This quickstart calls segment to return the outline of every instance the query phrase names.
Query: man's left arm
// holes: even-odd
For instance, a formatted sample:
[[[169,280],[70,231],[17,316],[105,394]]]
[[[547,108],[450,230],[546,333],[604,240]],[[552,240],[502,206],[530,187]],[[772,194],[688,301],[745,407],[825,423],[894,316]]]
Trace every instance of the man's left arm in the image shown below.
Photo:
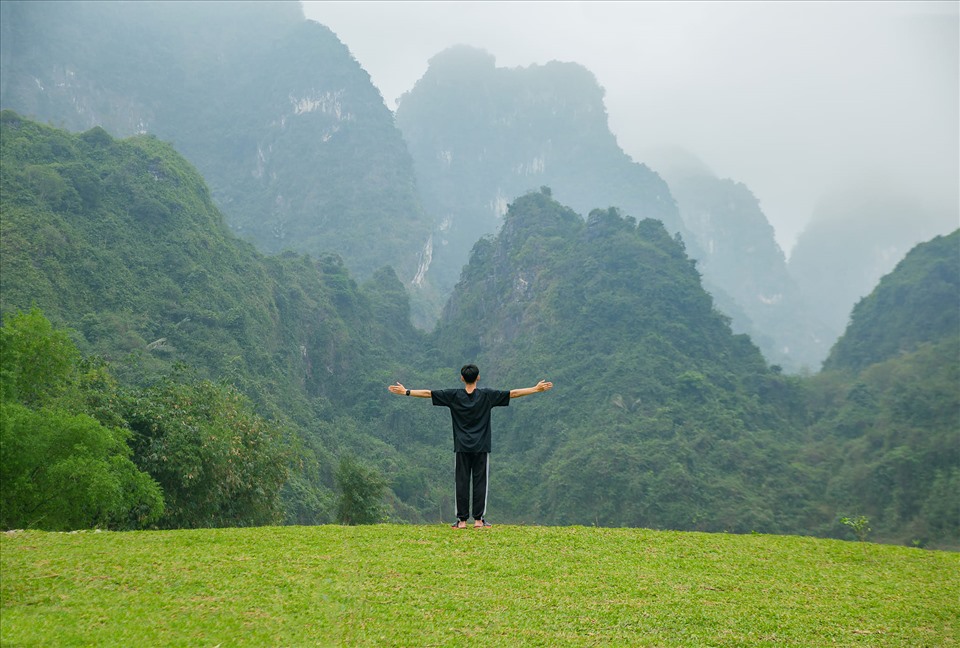
[[[389,385],[388,390],[392,393],[399,395],[404,395],[421,398],[432,398],[432,390],[426,389],[422,389],[408,390],[399,382],[394,385]]]
[[[510,391],[510,398],[512,399],[530,395],[535,393],[547,391],[553,387],[553,383],[548,381],[540,380],[536,386],[528,388],[516,389]]]

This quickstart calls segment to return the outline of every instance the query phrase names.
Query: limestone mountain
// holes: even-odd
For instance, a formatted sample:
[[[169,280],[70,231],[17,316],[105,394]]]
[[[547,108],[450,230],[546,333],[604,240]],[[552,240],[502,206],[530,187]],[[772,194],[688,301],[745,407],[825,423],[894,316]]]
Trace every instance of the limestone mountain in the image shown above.
[[[432,286],[445,296],[452,289],[476,239],[496,232],[512,199],[543,186],[551,187],[559,201],[584,215],[598,205],[616,206],[635,218],[657,218],[673,233],[683,230],[675,204],[664,181],[646,166],[632,161],[618,145],[608,126],[602,90],[592,73],[578,64],[557,62],[512,69],[497,67],[491,53],[466,46],[455,46],[432,57],[425,75],[399,101],[395,117],[411,152],[425,209],[435,218],[435,230],[424,251],[416,282],[422,286]]]
[[[0,231],[0,316],[39,307],[58,328],[69,328],[84,355],[105,359],[125,384],[149,385],[182,364],[206,379],[233,383],[253,401],[260,412],[284,422],[299,459],[286,501],[291,520],[310,523],[333,519],[329,506],[333,457],[349,448],[377,447],[381,453],[390,451],[373,433],[351,421],[358,403],[383,390],[383,373],[412,364],[423,341],[410,323],[409,304],[403,286],[390,268],[380,270],[371,285],[358,286],[340,259],[334,255],[304,256],[289,252],[267,257],[229,231],[199,173],[167,144],[147,134],[118,141],[99,126],[78,135],[44,126],[9,111],[0,112],[0,195],[4,204]],[[305,505],[308,500],[329,504]]]
[[[2,4],[2,47],[0,61],[0,105],[23,115],[81,132],[98,125],[118,138],[145,132],[169,142],[199,169],[232,230],[264,251],[292,250],[314,254],[337,252],[357,279],[366,279],[383,266],[391,265],[405,282],[416,272],[418,255],[432,228],[420,206],[411,159],[381,95],[349,51],[328,28],[304,19],[298,3],[248,2],[7,2]]]
[[[423,204],[436,220],[436,229],[425,249],[415,283],[443,295],[448,295],[475,239],[495,233],[512,198],[545,185],[559,201],[585,217],[596,206],[613,206],[635,219],[658,218],[671,234],[680,234],[690,256],[698,262],[706,286],[720,310],[731,318],[736,331],[750,334],[768,359],[792,371],[818,367],[834,337],[810,315],[756,199],[745,186],[684,165],[651,169],[625,155],[609,128],[601,88],[591,73],[578,64],[557,62],[512,69],[497,67],[493,56],[482,50],[459,45],[435,55],[422,79],[399,102],[396,116],[415,162]]]

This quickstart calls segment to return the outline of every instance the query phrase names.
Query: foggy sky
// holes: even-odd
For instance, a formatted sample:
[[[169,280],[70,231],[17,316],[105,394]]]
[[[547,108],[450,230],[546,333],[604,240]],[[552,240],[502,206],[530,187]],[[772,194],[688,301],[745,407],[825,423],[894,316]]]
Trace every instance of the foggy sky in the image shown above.
[[[523,67],[555,60],[577,62],[591,70],[603,88],[611,129],[627,155],[656,169],[662,149],[678,147],[698,156],[716,175],[745,183],[757,197],[787,255],[822,195],[841,183],[879,173],[939,207],[948,220],[945,232],[958,226],[957,205],[960,186],[960,2],[355,2],[303,2],[305,16],[331,28],[371,77],[389,108],[423,76],[430,58],[450,45],[465,44],[483,48],[495,56],[498,67]]]

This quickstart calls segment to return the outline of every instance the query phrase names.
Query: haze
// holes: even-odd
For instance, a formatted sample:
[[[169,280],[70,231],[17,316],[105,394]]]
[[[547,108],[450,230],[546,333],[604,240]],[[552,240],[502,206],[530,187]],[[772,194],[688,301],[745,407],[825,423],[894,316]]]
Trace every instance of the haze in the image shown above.
[[[502,67],[528,66],[555,60],[578,62],[591,70],[605,89],[610,126],[626,153],[656,169],[664,151],[678,148],[697,156],[717,175],[745,183],[758,198],[786,254],[808,222],[820,196],[843,184],[878,175],[890,178],[934,208],[945,223],[944,232],[957,226],[960,189],[960,15],[957,2],[303,2],[305,16],[331,28],[372,78],[389,108],[422,77],[432,56],[455,43],[487,49]]]

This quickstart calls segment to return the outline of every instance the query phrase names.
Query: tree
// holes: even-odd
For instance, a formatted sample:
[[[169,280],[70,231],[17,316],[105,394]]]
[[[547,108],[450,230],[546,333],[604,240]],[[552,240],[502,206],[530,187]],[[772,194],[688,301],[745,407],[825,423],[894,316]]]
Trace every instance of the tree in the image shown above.
[[[349,455],[341,458],[335,477],[340,494],[337,509],[337,519],[339,523],[349,525],[372,524],[384,521],[385,517],[384,508],[382,503],[387,484],[383,476],[372,469],[361,464],[353,457]]]
[[[280,497],[281,489],[288,477],[287,459],[280,427],[257,416],[248,400],[233,387],[204,380],[187,379],[181,368],[154,387],[131,391],[125,400],[124,416],[133,433],[134,459],[140,468],[151,474],[163,488],[167,506],[159,525],[169,528],[241,526],[280,523],[283,513]]]
[[[35,307],[28,312],[17,311],[0,330],[0,396],[5,400],[14,400],[29,406],[37,406],[49,401],[63,392],[73,374],[79,354],[66,331],[55,330],[39,308]]]
[[[51,531],[95,527],[126,529],[143,527],[157,521],[163,510],[163,497],[158,485],[130,461],[129,432],[119,427],[105,425],[80,409],[84,398],[76,398],[79,354],[66,332],[55,329],[38,308],[27,313],[17,312],[0,329],[0,384],[0,526],[7,528],[37,528]]]
[[[122,429],[104,427],[86,414],[73,415],[57,410],[32,410],[19,403],[0,403],[0,525],[4,528],[32,528],[57,531],[96,527],[119,529],[141,528],[155,522],[163,512],[163,497],[159,485],[129,461],[130,450],[126,443],[128,433]]]

